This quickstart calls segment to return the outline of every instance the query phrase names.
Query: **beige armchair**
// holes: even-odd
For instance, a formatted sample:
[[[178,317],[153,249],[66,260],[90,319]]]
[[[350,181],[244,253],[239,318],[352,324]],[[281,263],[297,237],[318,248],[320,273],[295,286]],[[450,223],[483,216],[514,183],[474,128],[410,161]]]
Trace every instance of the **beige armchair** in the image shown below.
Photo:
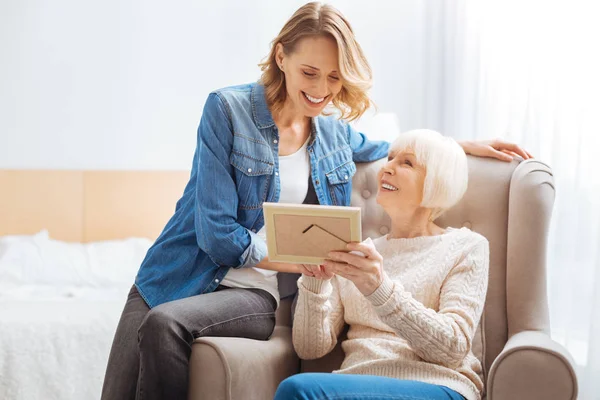
[[[552,173],[549,167],[536,160],[508,163],[469,156],[470,181],[468,190],[461,202],[440,219],[440,225],[457,227],[466,226],[488,238],[490,245],[490,267],[489,286],[484,313],[472,349],[483,364],[483,379],[485,383],[487,400],[522,399],[574,400],[577,396],[577,382],[570,353],[549,337],[548,304],[546,294],[546,248],[548,228],[555,195]],[[291,308],[292,296],[283,299],[277,316],[277,326],[270,340],[264,342],[237,338],[200,338],[193,345],[190,372],[190,399],[272,400],[279,382],[292,374],[312,371],[331,371],[341,364],[343,353],[339,345],[333,352],[318,360],[300,361],[294,353],[291,337]],[[363,237],[376,237],[388,233],[390,222],[376,202],[377,184],[375,176],[383,160],[358,166],[353,182],[352,205],[362,207]],[[283,297],[298,276],[287,275],[280,278],[280,289]]]

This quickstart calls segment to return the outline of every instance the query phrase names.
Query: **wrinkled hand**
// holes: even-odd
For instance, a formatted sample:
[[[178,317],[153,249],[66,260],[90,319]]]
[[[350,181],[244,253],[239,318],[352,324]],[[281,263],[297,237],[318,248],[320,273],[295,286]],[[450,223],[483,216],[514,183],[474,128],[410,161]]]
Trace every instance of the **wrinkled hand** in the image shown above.
[[[497,139],[495,140],[469,142],[462,142],[460,143],[466,154],[470,154],[475,156],[484,157],[496,158],[500,160],[509,162],[513,160],[514,157],[519,156],[526,160],[534,157],[531,154],[516,144]]]
[[[348,250],[362,252],[366,257],[349,253],[341,252],[333,252],[329,253],[330,259],[326,260],[324,266],[324,270],[330,273],[339,275],[353,282],[359,291],[365,296],[372,294],[381,284],[383,280],[383,258],[372,243],[349,243],[347,246]]]
[[[320,279],[325,280],[329,279],[333,277],[334,273],[325,270],[323,266],[318,265],[300,264],[300,272],[307,276],[314,277]]]

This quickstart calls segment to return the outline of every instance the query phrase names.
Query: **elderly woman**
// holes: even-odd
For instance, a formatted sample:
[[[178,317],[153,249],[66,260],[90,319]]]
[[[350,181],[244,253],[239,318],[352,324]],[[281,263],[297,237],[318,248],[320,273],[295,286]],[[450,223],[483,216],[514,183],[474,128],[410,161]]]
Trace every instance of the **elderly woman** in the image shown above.
[[[479,377],[481,366],[471,350],[472,341],[484,306],[488,281],[489,247],[486,238],[465,228],[442,228],[433,221],[461,199],[467,187],[468,174],[466,157],[460,146],[453,140],[433,131],[419,130],[401,135],[391,146],[387,162],[378,174],[379,187],[377,200],[392,220],[391,233],[371,241],[349,244],[348,249],[362,254],[333,252],[323,266],[311,268],[298,280],[299,296],[294,318],[293,339],[294,346],[301,359],[314,359],[324,356],[334,348],[345,323],[349,324],[348,339],[342,343],[345,359],[340,369],[331,374],[306,373],[293,376],[281,383],[275,398],[280,399],[480,399],[483,384]]]

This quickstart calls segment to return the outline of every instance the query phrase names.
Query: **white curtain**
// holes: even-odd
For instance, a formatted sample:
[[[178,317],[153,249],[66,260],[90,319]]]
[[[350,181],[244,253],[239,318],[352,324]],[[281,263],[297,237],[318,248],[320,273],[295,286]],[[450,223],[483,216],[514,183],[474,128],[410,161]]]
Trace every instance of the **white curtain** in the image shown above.
[[[541,160],[550,164],[554,170],[557,193],[549,242],[548,266],[549,270],[548,284],[552,337],[568,349],[576,360],[580,386],[580,399],[600,399],[600,272],[600,28],[597,2],[510,0],[498,1],[463,0],[459,1],[430,1],[423,3],[423,25],[428,34],[423,39],[423,64],[428,70],[422,85],[424,100],[423,125],[437,129],[458,139],[485,139],[500,137],[519,143]],[[404,118],[399,112],[401,124]]]

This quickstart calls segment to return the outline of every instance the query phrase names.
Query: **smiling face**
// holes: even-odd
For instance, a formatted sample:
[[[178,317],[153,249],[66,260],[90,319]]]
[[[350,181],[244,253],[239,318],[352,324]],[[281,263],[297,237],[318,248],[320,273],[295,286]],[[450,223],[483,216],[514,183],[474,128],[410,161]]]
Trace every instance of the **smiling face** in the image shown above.
[[[425,167],[417,163],[417,158],[411,149],[397,149],[391,148],[388,157],[388,161],[381,169],[378,174],[378,187],[377,202],[391,215],[400,210],[404,213],[409,212],[413,212],[420,208],[423,198],[424,183],[426,174]]]
[[[289,107],[293,113],[309,117],[319,116],[323,110],[342,89],[342,83],[339,72],[338,61],[338,48],[334,39],[326,36],[316,36],[301,39],[291,54],[285,54],[280,43],[277,47],[277,62],[285,75],[285,82],[287,95],[285,107]]]

